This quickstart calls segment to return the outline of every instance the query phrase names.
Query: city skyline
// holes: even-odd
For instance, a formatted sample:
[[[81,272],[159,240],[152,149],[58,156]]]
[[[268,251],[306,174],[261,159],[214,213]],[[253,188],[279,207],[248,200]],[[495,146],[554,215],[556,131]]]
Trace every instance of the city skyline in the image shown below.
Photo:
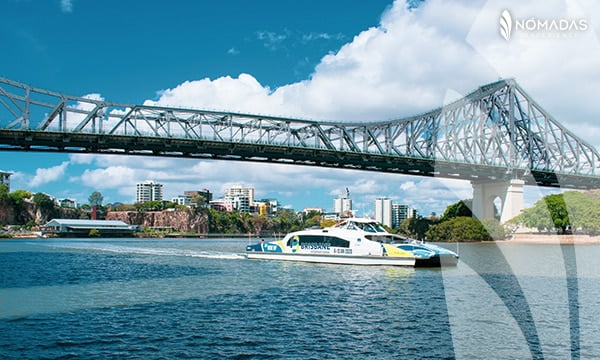
[[[381,1],[347,3],[342,1],[293,3],[236,1],[225,4],[176,2],[167,5],[152,0],[139,6],[112,1],[101,3],[76,0],[61,8],[57,2],[11,1],[0,4],[4,50],[12,56],[3,58],[0,76],[58,92],[124,103],[180,106],[339,121],[368,121],[401,118],[437,108],[497,78],[516,78],[522,87],[569,129],[598,148],[600,129],[597,119],[598,107],[591,97],[600,90],[600,47],[597,40],[600,12],[593,3],[569,5],[563,1],[546,1],[543,5],[499,2]],[[91,192],[101,191],[107,202],[134,202],[135,183],[150,178],[165,184],[165,198],[177,197],[179,189],[211,188],[217,193],[234,184],[254,185],[258,198],[279,198],[283,207],[318,207],[330,209],[332,199],[350,188],[353,194],[353,207],[362,215],[372,215],[372,199],[384,195],[418,209],[421,214],[440,213],[450,204],[473,196],[471,186],[467,181],[415,177],[359,171],[221,161],[118,156],[3,152],[1,170],[12,172],[11,188],[47,193],[84,203]],[[507,7],[514,18],[586,18],[588,30],[566,34],[514,31],[511,38],[500,36],[499,16]],[[552,190],[529,187],[525,193],[527,206]],[[171,26],[158,26],[147,20],[159,17]],[[460,24],[444,14],[462,13]],[[87,21],[91,19],[106,19],[110,26]],[[210,14],[197,23],[198,14]]]

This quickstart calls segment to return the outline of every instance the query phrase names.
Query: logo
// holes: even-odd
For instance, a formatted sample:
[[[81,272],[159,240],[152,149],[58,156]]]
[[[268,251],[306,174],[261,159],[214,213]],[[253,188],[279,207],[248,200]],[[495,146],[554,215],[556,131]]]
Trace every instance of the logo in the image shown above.
[[[500,33],[503,38],[507,41],[509,41],[511,36],[512,28],[513,24],[512,21],[512,17],[509,11],[508,10],[504,10],[501,14],[499,21],[500,27]]]
[[[507,42],[511,40],[513,33],[517,31],[534,37],[547,38],[573,37],[575,33],[587,31],[589,27],[588,20],[584,18],[556,18],[544,19],[533,17],[523,19],[514,17],[509,10],[506,9],[501,12],[499,20],[500,34]]]

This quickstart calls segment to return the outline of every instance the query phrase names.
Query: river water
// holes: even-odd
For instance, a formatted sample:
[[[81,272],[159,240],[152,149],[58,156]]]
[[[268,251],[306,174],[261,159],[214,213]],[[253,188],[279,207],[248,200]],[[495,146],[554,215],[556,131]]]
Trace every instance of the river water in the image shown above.
[[[593,359],[600,354],[600,288],[599,245],[459,244],[461,259],[457,267],[438,269],[417,269],[401,267],[375,267],[248,260],[242,255],[248,239],[175,240],[155,239],[53,239],[0,241],[0,358],[7,359],[186,359],[500,359]],[[448,244],[449,249],[457,250],[457,244]]]

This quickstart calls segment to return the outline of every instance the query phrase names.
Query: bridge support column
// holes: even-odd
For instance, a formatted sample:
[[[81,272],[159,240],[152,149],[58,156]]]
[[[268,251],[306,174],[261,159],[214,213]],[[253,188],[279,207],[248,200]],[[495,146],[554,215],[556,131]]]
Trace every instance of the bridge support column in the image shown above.
[[[494,199],[499,198],[502,206],[499,210],[501,215],[500,222],[504,223],[518,215],[524,207],[524,201],[523,192],[524,180],[514,179],[509,182],[493,183],[480,183],[472,182],[473,190],[473,206],[472,211],[474,216],[481,220],[487,218],[493,218],[495,214],[494,207]]]

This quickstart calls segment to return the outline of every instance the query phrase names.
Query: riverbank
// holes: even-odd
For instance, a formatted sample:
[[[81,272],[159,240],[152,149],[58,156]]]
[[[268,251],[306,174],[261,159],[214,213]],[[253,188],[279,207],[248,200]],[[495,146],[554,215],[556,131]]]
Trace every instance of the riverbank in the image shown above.
[[[600,244],[600,236],[578,235],[579,234],[569,235],[543,234],[515,234],[509,239],[501,241],[507,243],[517,243],[540,244]]]

